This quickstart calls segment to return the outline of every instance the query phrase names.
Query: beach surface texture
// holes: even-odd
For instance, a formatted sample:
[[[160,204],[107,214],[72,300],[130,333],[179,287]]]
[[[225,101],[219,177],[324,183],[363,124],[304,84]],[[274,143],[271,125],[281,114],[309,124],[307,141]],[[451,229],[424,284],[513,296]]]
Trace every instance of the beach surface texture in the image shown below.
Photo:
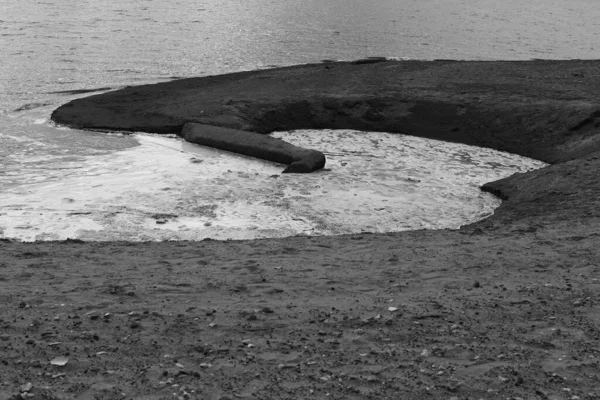
[[[505,200],[492,217],[457,230],[419,231],[380,234],[231,241],[125,243],[68,241],[27,243],[7,240],[0,241],[0,294],[4,307],[1,319],[0,397],[52,399],[325,399],[507,399],[600,399],[600,299],[600,81],[600,61],[529,61],[525,62],[401,61],[366,60],[359,62],[317,64],[173,81],[123,89],[76,100],[56,109],[52,118],[57,123],[79,128],[180,134],[191,123],[262,134],[277,130],[336,128],[396,132],[493,148],[547,161],[551,166],[486,184],[482,188]]]

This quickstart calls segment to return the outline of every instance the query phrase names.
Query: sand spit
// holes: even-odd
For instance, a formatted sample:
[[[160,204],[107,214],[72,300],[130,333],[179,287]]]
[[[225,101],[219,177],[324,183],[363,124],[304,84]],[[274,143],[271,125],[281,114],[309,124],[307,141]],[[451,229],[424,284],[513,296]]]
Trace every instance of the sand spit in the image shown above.
[[[185,123],[193,122],[263,133],[300,128],[349,128],[400,132],[496,148],[550,162],[552,166],[487,184],[484,188],[505,199],[492,217],[459,230],[430,231],[217,242],[89,243],[75,241],[40,243],[0,242],[0,291],[3,302],[0,377],[1,398],[27,393],[45,399],[185,398],[224,399],[340,398],[347,399],[500,398],[599,399],[600,304],[596,298],[600,283],[600,182],[597,175],[600,165],[600,61],[460,62],[412,62],[342,63],[303,66],[177,81],[122,90],[77,100],[55,111],[54,121],[83,128],[179,132]],[[50,364],[58,356],[69,357],[65,366]]]

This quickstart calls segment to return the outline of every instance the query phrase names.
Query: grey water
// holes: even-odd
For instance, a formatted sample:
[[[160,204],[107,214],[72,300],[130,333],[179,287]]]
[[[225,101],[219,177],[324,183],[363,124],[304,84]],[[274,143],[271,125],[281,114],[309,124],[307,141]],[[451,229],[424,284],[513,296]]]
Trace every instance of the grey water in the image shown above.
[[[50,93],[62,90],[126,85],[180,76],[197,76],[281,65],[315,62],[324,59],[353,59],[369,56],[382,56],[427,59],[443,58],[466,59],[595,58],[599,57],[600,9],[595,0],[370,0],[168,0],[95,1],[89,0],[3,0],[0,6],[0,46],[3,56],[0,65],[0,105],[10,108],[34,101],[52,101],[56,98]]]
[[[122,86],[158,82],[179,77],[201,76],[327,60],[349,60],[372,56],[383,56],[401,59],[548,59],[597,58],[600,54],[597,39],[600,35],[600,8],[594,0],[385,0],[370,1],[366,0],[130,0],[106,0],[101,2],[88,0],[3,0],[0,4],[0,155],[0,192],[7,195],[4,203],[19,208],[22,193],[35,196],[36,184],[60,182],[81,170],[91,157],[107,156],[141,144],[135,137],[60,129],[48,123],[50,112],[61,104],[84,94],[73,92],[83,89],[117,88]]]

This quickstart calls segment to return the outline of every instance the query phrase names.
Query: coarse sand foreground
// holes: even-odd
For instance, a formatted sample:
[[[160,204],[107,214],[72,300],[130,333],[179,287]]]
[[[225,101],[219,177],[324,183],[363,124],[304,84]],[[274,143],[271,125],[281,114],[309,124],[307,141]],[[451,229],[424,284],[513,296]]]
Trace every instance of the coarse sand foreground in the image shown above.
[[[600,287],[600,184],[597,173],[600,163],[600,61],[462,62],[397,62],[320,64],[178,81],[123,90],[77,100],[55,111],[54,121],[76,127],[174,132],[189,121],[257,132],[299,128],[352,128],[401,132],[497,148],[551,162],[552,166],[487,184],[485,188],[506,200],[492,217],[459,230],[422,231],[330,237],[306,237],[223,242],[91,243],[76,241],[33,243],[0,241],[0,294],[3,306],[0,337],[0,398],[69,399],[506,399],[600,399],[600,310],[597,294]]]

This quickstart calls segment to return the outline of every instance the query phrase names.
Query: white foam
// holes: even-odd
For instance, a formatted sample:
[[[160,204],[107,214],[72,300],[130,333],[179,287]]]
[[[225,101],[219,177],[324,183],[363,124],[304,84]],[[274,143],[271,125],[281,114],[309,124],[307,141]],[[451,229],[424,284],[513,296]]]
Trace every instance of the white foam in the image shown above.
[[[298,145],[324,151],[328,158],[326,170],[308,174],[281,174],[283,166],[191,144],[176,138],[138,134],[139,146],[109,154],[87,157],[75,167],[66,163],[69,173],[63,178],[45,182],[27,181],[0,194],[0,236],[29,240],[80,238],[88,240],[164,240],[243,239],[300,235],[324,235],[354,233],[365,231],[379,232],[426,228],[430,229],[453,228],[478,220],[492,213],[499,200],[478,190],[481,184],[512,174],[543,166],[541,162],[495,151],[398,135],[341,130],[281,132],[275,135]]]

